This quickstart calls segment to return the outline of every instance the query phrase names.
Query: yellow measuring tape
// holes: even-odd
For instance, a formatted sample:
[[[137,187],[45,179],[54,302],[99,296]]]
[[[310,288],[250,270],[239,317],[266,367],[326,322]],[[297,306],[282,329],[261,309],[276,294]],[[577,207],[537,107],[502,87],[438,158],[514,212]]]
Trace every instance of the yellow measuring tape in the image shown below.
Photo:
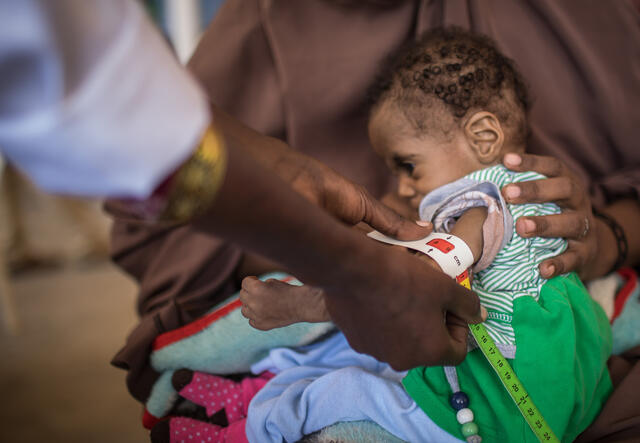
[[[503,356],[483,324],[469,325],[470,330],[480,349],[500,379],[502,383],[537,438],[542,442],[560,442],[538,409],[511,367],[507,359]],[[366,234],[371,238],[385,243],[398,245],[422,252],[438,263],[444,273],[456,279],[457,283],[471,290],[471,284],[469,273],[466,269],[473,263],[473,256],[468,246],[462,240],[452,234],[432,233],[423,239],[411,241],[402,241],[388,237],[376,231]]]
[[[507,359],[503,356],[483,324],[473,324],[468,326],[480,349],[498,376],[507,391],[515,403],[527,423],[540,442],[560,442],[543,416],[536,406],[512,368]],[[457,276],[456,281],[467,289],[471,289],[470,279],[467,270],[464,273]]]

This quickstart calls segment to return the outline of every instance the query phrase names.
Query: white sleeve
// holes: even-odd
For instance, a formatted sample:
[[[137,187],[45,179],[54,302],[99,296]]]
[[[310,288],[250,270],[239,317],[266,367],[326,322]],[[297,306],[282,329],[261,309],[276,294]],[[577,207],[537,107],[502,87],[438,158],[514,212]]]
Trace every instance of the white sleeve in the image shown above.
[[[98,196],[145,197],[193,150],[210,119],[207,99],[198,85],[177,61],[140,6],[133,0],[0,0],[0,149],[7,159],[32,178],[41,187],[52,192]]]

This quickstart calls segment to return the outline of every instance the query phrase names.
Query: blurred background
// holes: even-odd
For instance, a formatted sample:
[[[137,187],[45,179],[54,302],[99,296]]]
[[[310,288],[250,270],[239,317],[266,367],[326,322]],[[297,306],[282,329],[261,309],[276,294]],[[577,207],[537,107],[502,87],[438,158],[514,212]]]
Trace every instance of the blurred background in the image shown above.
[[[110,359],[124,343],[126,336],[136,323],[135,304],[136,284],[113,266],[108,259],[108,240],[110,221],[102,212],[101,202],[49,196],[39,191],[20,174],[0,160],[0,360],[0,393],[0,442],[133,442],[148,441],[147,433],[141,426],[141,407],[126,391],[123,372],[109,365]],[[172,46],[181,63],[188,60],[203,30],[213,17],[224,0],[145,0],[144,5]]]

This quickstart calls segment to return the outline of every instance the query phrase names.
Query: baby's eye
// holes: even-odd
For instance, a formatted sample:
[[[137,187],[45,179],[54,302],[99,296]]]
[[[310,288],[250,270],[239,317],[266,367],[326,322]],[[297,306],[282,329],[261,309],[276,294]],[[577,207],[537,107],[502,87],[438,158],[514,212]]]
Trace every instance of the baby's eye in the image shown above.
[[[398,167],[400,170],[405,172],[410,176],[412,175],[415,167],[413,163],[409,162],[399,162]]]
[[[393,158],[393,163],[395,167],[395,171],[394,172],[398,174],[402,173],[406,173],[408,176],[412,176],[414,172],[415,168],[415,164],[413,163],[413,159],[405,156],[395,155]]]

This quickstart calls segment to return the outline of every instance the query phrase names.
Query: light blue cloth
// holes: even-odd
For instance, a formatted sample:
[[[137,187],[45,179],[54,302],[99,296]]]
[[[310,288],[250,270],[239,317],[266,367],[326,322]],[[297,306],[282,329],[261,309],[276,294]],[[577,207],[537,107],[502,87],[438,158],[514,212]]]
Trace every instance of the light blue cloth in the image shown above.
[[[276,348],[264,359],[254,365],[251,370],[256,373],[268,370],[278,374],[252,399],[249,409],[246,431],[249,441],[258,443],[275,442],[295,442],[305,436],[338,422],[365,420],[373,421],[400,439],[411,442],[460,442],[449,434],[435,425],[406,393],[401,382],[406,373],[394,371],[390,366],[371,357],[354,351],[340,332],[321,342],[297,349]]]
[[[511,238],[513,231],[513,218],[503,197],[499,186],[489,181],[480,181],[465,177],[437,188],[423,198],[419,206],[419,213],[420,219],[434,223],[434,229],[438,232],[450,232],[451,225],[455,223],[455,219],[471,207],[486,207],[487,203],[482,199],[468,200],[465,195],[474,192],[484,194],[495,200],[496,204],[500,209],[504,230],[504,234],[500,244],[500,249],[504,248]],[[466,200],[464,204],[458,203],[460,199]]]
[[[612,323],[612,335],[613,345],[612,354],[617,355],[622,353],[635,346],[640,345],[640,327],[638,327],[640,323],[640,280],[627,300],[622,311],[616,320]]]

